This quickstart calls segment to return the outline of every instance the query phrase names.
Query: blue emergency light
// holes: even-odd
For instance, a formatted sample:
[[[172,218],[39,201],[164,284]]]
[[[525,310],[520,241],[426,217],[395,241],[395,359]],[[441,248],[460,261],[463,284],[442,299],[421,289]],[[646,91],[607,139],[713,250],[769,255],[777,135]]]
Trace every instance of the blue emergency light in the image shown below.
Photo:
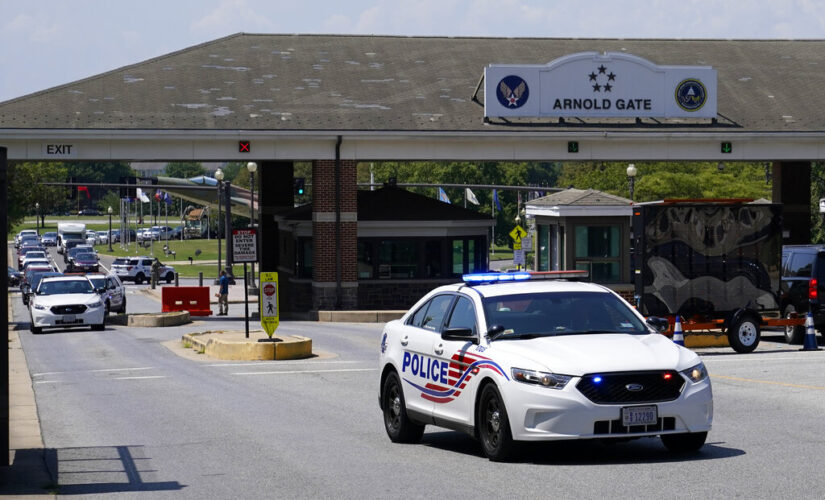
[[[572,280],[585,279],[590,275],[587,270],[569,270],[567,271],[555,271],[533,272],[522,271],[516,272],[491,272],[466,274],[461,277],[465,283],[472,284],[506,282],[535,280],[562,279]]]

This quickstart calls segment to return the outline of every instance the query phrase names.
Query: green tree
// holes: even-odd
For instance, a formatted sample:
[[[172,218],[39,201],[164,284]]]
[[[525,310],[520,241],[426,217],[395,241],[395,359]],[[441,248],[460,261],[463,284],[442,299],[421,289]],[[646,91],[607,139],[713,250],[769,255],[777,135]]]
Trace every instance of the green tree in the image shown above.
[[[165,167],[165,173],[168,177],[183,178],[189,178],[204,175],[206,174],[206,170],[199,162],[169,162]]]
[[[69,191],[66,187],[58,186],[48,186],[41,184],[42,181],[61,182],[68,178],[66,166],[62,163],[44,162],[10,162],[8,172],[8,192],[7,211],[6,215],[9,229],[28,215],[34,215],[36,203],[40,205],[39,212],[41,216],[41,221],[45,219],[45,215],[62,210],[67,206]]]

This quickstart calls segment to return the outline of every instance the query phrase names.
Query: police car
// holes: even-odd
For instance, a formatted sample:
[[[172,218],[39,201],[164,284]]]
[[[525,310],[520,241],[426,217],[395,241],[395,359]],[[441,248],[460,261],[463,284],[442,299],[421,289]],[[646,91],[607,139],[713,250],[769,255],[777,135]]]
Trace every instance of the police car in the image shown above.
[[[674,452],[696,451],[704,445],[713,417],[712,387],[705,366],[696,354],[659,333],[666,320],[645,318],[613,291],[597,284],[560,279],[587,276],[577,271],[542,273],[491,273],[464,275],[464,283],[443,286],[431,291],[400,319],[386,323],[381,342],[379,400],[388,437],[395,442],[418,442],[428,424],[464,431],[478,438],[487,457],[498,462],[511,456],[517,441],[632,438],[660,436],[665,447]]]

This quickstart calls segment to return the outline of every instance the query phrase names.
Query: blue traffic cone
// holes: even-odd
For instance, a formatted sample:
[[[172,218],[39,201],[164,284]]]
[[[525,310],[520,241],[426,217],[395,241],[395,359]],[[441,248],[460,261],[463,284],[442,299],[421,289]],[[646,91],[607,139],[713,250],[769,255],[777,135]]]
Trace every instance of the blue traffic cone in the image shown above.
[[[807,314],[805,324],[806,330],[806,334],[804,339],[803,346],[801,350],[805,351],[814,350],[820,350],[817,343],[816,334],[812,314],[810,311]]]
[[[675,344],[683,346],[685,345],[683,332],[680,317],[676,316],[674,325],[674,329],[673,333],[672,340]]]

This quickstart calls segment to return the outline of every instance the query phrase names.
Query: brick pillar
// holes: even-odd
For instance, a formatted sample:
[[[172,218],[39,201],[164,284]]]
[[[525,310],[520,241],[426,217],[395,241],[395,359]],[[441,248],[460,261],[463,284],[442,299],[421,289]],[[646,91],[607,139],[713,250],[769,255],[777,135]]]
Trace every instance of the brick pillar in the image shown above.
[[[806,161],[798,162],[775,162],[772,167],[772,202],[783,204],[783,231],[788,235],[783,240],[783,244],[809,244],[811,240],[811,209],[810,205],[811,187],[811,163]]]
[[[313,310],[352,309],[357,307],[357,185],[355,161],[340,161],[340,171],[336,174],[336,160],[319,160],[313,162],[312,169],[313,265],[313,281],[312,286]],[[340,226],[336,226],[336,207],[340,210]],[[336,195],[340,196],[339,205],[336,205]],[[340,180],[336,186],[336,177]]]

